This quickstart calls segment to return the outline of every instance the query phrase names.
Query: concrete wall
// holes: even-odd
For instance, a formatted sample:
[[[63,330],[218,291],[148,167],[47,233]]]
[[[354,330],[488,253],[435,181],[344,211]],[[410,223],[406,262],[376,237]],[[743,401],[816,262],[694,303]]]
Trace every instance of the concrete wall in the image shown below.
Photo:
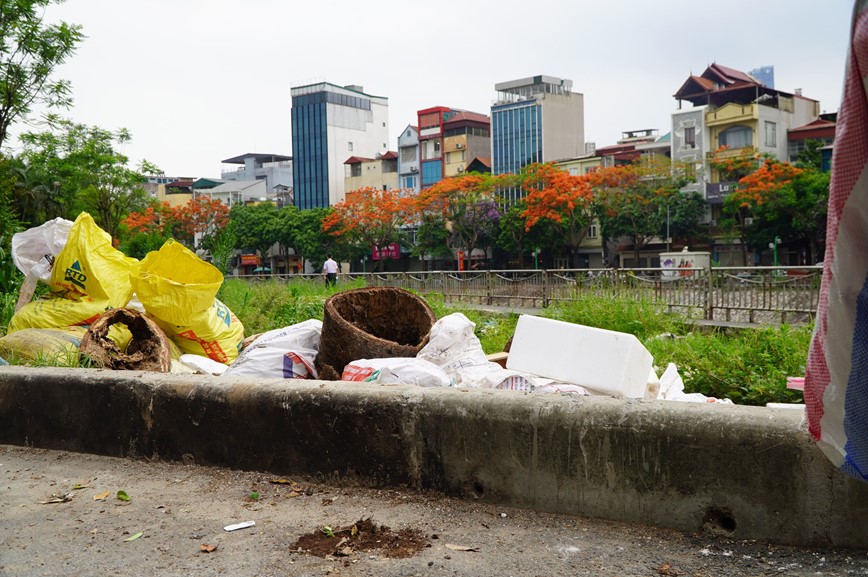
[[[539,395],[487,390],[423,389],[418,387],[188,376],[90,370],[0,367],[0,443],[23,445],[120,456],[146,456],[286,474],[307,474],[352,477],[374,485],[431,489],[486,502],[670,527],[686,531],[709,530],[737,539],[758,539],[793,545],[863,547],[868,528],[868,486],[838,472],[803,431],[801,411],[740,406]]]

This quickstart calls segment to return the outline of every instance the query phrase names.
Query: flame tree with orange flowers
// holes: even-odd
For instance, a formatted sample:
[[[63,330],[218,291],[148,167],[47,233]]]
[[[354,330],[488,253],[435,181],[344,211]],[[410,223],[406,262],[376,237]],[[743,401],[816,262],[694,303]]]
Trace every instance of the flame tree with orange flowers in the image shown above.
[[[642,157],[630,164],[604,168],[586,175],[595,200],[604,238],[609,239],[626,238],[632,244],[636,266],[640,263],[641,250],[655,238],[662,238],[666,236],[667,207],[686,202],[693,204],[700,202],[694,197],[685,197],[678,193],[688,181],[681,167],[672,165],[667,159]]]
[[[520,178],[523,190],[527,193],[524,200],[526,208],[521,214],[525,221],[525,230],[529,231],[539,224],[548,225],[558,241],[569,249],[570,267],[578,268],[578,249],[586,237],[590,226],[595,220],[594,198],[587,175],[573,175],[550,164],[532,164],[523,169]]]
[[[461,248],[468,263],[474,248],[480,248],[489,243],[493,243],[498,231],[498,224],[501,214],[496,201],[496,189],[503,183],[503,178],[485,173],[470,173],[465,175],[446,178],[421,191],[416,199],[416,222],[440,218],[449,234],[447,240],[450,246]]]
[[[210,244],[229,224],[229,208],[220,202],[203,196],[176,207],[171,207],[168,202],[153,203],[141,211],[132,211],[122,222],[130,238],[122,244],[128,255],[141,259],[149,250],[157,250],[167,238],[172,237],[193,249],[197,248],[196,241],[202,246]]]
[[[799,241],[806,247],[803,264],[813,264],[821,254],[820,248],[825,237],[826,210],[828,199],[828,174],[806,163],[791,164],[766,157],[755,170],[741,177],[735,190],[725,199],[723,209],[724,213],[737,218],[742,224],[744,245],[762,250],[777,238],[787,241]],[[747,215],[753,217],[750,225],[744,224]]]
[[[366,253],[374,247],[382,249],[393,243],[400,243],[403,239],[403,228],[411,221],[413,210],[413,198],[403,189],[382,190],[374,187],[365,187],[347,193],[345,200],[335,205],[331,213],[326,216],[322,223],[322,231],[339,239],[342,244],[355,247]],[[377,263],[378,270],[383,270],[387,258],[381,258]]]

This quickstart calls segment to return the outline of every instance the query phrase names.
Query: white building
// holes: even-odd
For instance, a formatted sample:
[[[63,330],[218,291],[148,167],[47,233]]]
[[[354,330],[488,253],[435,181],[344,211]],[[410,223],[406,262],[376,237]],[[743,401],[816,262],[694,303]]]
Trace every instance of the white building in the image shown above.
[[[388,120],[388,98],[364,94],[363,87],[352,85],[343,87],[323,82],[292,88],[292,111],[293,181],[295,205],[303,209],[331,206],[344,200],[345,161],[352,156],[374,158],[388,150],[389,131]]]

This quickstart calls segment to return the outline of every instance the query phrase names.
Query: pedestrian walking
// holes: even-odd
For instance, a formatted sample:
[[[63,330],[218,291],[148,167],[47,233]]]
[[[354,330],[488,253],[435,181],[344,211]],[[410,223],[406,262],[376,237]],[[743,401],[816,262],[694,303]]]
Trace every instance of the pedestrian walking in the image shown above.
[[[336,286],[336,281],[338,269],[338,263],[332,259],[332,255],[328,254],[325,262],[323,266],[323,273],[326,287],[332,286]]]

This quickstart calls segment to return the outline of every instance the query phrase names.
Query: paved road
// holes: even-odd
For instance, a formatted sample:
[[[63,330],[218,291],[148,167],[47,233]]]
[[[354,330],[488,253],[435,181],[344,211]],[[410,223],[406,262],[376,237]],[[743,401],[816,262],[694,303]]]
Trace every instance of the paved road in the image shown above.
[[[810,576],[868,575],[867,551],[806,550],[727,540],[712,534],[687,535],[668,530],[562,515],[542,514],[416,492],[372,489],[301,478],[279,479],[266,473],[246,472],[177,463],[137,461],[30,448],[0,445],[0,576],[132,575],[143,576],[195,575],[209,577],[349,575],[384,576],[629,576],[732,577],[765,575]],[[417,528],[430,544],[411,558],[391,559],[378,552],[352,552],[346,557],[316,558],[292,548],[298,537],[328,527],[347,527],[364,517],[394,529]],[[256,526],[227,533],[223,526],[251,519]],[[201,552],[201,545],[217,546],[213,552]],[[120,489],[131,498],[127,501],[116,498]],[[455,545],[474,550],[456,551]]]

